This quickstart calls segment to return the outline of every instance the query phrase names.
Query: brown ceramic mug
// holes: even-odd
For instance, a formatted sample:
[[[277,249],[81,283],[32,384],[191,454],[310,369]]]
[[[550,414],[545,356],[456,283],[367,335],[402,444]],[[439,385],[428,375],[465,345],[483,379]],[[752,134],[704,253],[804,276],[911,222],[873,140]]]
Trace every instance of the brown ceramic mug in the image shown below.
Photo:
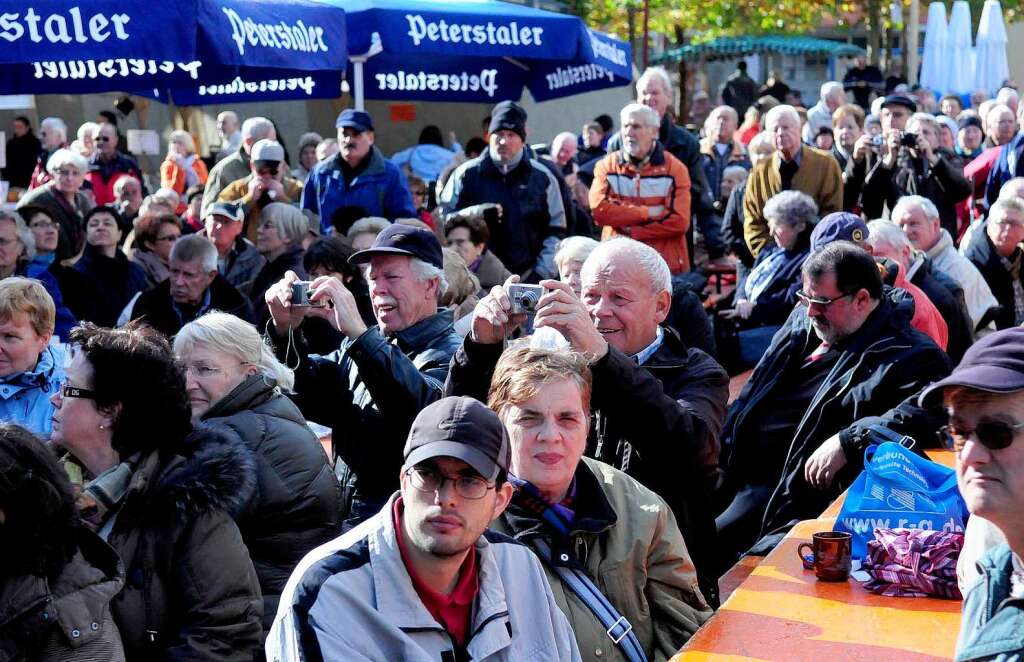
[[[801,543],[798,547],[797,551],[805,568],[814,570],[818,579],[826,581],[845,581],[848,577],[851,570],[851,553],[852,537],[851,533],[830,531],[815,533],[812,537],[812,543]],[[812,554],[804,556],[803,551],[805,547],[811,549]]]

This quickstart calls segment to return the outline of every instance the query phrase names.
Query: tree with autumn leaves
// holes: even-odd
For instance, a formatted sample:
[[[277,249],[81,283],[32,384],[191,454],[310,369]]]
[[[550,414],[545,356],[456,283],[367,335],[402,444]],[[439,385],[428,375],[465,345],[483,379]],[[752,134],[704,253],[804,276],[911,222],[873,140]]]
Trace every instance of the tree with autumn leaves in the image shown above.
[[[838,34],[861,21],[866,21],[869,51],[872,60],[877,62],[885,45],[887,31],[904,29],[905,25],[893,23],[888,0],[649,0],[649,32],[668,36],[672,47],[728,36],[772,34],[801,34],[813,31],[824,23],[832,25]],[[629,39],[638,54],[643,36],[643,0],[567,0],[568,7],[595,28]],[[1024,0],[1001,0],[1006,22],[1024,17]],[[969,0],[975,25],[980,15],[984,0]],[[903,0],[903,19],[909,16],[909,0]],[[921,14],[926,17],[928,1],[921,0]],[[947,7],[953,0],[946,0]]]

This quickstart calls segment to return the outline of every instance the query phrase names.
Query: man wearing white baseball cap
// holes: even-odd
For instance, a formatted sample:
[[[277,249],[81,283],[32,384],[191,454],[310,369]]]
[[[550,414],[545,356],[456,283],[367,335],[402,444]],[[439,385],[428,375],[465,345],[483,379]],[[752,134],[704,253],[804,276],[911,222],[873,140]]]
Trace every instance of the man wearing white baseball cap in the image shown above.
[[[219,195],[218,200],[225,202],[235,202],[241,206],[245,215],[244,236],[251,242],[255,242],[259,217],[261,210],[273,201],[297,205],[302,196],[303,183],[292,177],[288,171],[284,162],[284,149],[276,140],[264,139],[254,143],[251,153],[250,174],[229,184]]]

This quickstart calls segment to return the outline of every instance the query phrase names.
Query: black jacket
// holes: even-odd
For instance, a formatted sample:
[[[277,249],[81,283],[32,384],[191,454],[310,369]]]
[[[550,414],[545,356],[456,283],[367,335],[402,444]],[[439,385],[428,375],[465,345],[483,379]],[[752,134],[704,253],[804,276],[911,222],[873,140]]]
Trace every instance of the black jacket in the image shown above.
[[[856,462],[851,463],[829,490],[817,490],[804,481],[804,464],[820,444],[859,418],[887,411],[924,386],[949,373],[948,356],[929,338],[909,325],[914,311],[912,297],[901,289],[890,290],[857,331],[836,348],[841,354],[818,390],[793,433],[781,476],[765,477],[774,488],[763,518],[761,536],[785,533],[796,521],[817,517],[857,474]],[[759,434],[751,413],[764,398],[775,393],[781,377],[810,354],[819,341],[813,330],[805,306],[796,308],[781,329],[729,411],[722,437],[731,479],[759,474],[759,467],[750,465],[757,456],[748,452]]]
[[[78,550],[59,575],[51,580],[36,575],[4,576],[0,581],[0,660],[8,662],[120,662],[125,659],[120,635],[111,615],[110,602],[124,586],[125,577],[124,568],[116,553],[95,533],[83,527],[77,533]]]
[[[998,331],[1015,325],[1015,315],[1013,283],[1012,275],[1003,264],[987,234],[987,225],[981,225],[973,235],[970,243],[964,252],[964,256],[979,270],[1000,305],[997,313],[994,318]],[[1021,280],[1024,285],[1024,269],[1022,269]],[[1018,255],[1021,249],[1017,248]]]
[[[963,174],[963,165],[959,157],[947,150],[941,148],[936,152],[941,156],[934,166],[927,164],[920,158],[911,158],[907,150],[902,148],[893,167],[887,167],[881,160],[865,177],[861,197],[864,214],[868,218],[882,217],[883,203],[892,209],[900,197],[912,194],[922,195],[934,203],[939,213],[941,225],[954,237],[958,236],[958,224],[955,205],[973,194],[973,187]],[[844,207],[846,194],[844,186]]]
[[[932,260],[923,254],[911,265],[912,271],[909,281],[923,291],[936,307],[947,324],[948,331],[947,352],[953,366],[958,364],[966,351],[973,343],[973,326],[966,304],[962,286],[948,275],[933,268]],[[914,268],[917,261],[921,263]]]
[[[146,323],[169,337],[173,337],[183,326],[208,311],[216,310],[231,314],[251,323],[254,321],[251,307],[247,299],[233,287],[218,272],[208,289],[210,296],[209,304],[195,309],[191,317],[182,314],[176,309],[170,294],[170,278],[164,281],[139,297],[132,308],[131,319],[141,319]]]
[[[3,170],[3,178],[10,182],[11,187],[27,189],[38,158],[42,148],[41,142],[31,130],[22,136],[13,136],[6,142],[6,166]]]
[[[239,439],[199,428],[184,440],[177,453],[169,450],[140,453],[126,459],[134,468],[128,491],[123,500],[108,540],[126,565],[127,586],[113,601],[113,612],[129,660],[213,660],[251,662],[261,646],[261,617],[263,612],[258,581],[247,550],[233,518],[254,495],[256,466],[251,453]]]
[[[744,219],[743,204],[746,187],[746,180],[733,189],[727,202],[722,221],[722,238],[725,243],[727,252],[733,252],[741,264],[748,268],[752,267],[754,259],[744,237],[743,227]]]
[[[697,569],[701,589],[709,603],[717,605],[717,577],[711,574],[715,529],[710,502],[710,486],[717,472],[719,436],[728,397],[728,376],[713,359],[700,350],[686,348],[672,330],[666,328],[663,344],[643,366],[613,347],[591,367],[593,378],[591,405],[594,419],[585,453],[623,471],[665,499],[673,511]],[[467,338],[455,357],[445,390],[447,395],[467,395],[484,401],[503,346],[478,344]]]
[[[258,374],[249,377],[210,408],[201,418],[215,429],[227,429],[238,435],[254,454],[256,465],[256,492],[236,520],[258,576],[264,601],[263,627],[268,632],[276,613],[278,603],[288,577],[307,552],[336,536],[340,529],[340,487],[322,446],[309,428],[295,404],[277,389],[273,379]]]
[[[122,311],[136,294],[145,290],[145,274],[139,266],[131,261],[118,249],[114,258],[107,257],[87,243],[81,257],[75,264],[74,268],[90,277],[98,292],[94,321],[98,326],[114,327]]]
[[[422,408],[440,398],[450,361],[461,340],[454,330],[451,311],[442,311],[424,319],[390,337],[385,337],[376,326],[354,339],[346,339],[338,350],[325,356],[310,355],[302,332],[295,332],[291,358],[287,357],[288,337],[272,337],[279,358],[288,365],[297,365],[294,398],[305,418],[331,427],[335,470],[342,486],[342,518],[345,527],[359,522],[376,513],[397,489],[405,442],[413,421]]]
[[[262,329],[270,317],[264,297],[266,290],[284,278],[286,272],[290,270],[295,272],[300,279],[307,279],[307,273],[303,264],[304,250],[300,245],[288,250],[272,261],[265,262],[252,282],[249,292],[249,298],[253,305],[255,324]]]
[[[488,247],[513,273],[524,274],[540,266],[542,253],[549,252],[552,259],[558,239],[564,236],[568,228],[566,212],[558,179],[540,160],[530,157],[529,151],[524,148],[520,162],[506,174],[502,173],[492,159],[488,151],[458,167],[449,178],[440,198],[446,220],[468,213],[467,209],[484,203],[496,203],[502,206],[502,217],[494,221],[488,221],[490,236]],[[542,273],[545,278],[557,274]]]

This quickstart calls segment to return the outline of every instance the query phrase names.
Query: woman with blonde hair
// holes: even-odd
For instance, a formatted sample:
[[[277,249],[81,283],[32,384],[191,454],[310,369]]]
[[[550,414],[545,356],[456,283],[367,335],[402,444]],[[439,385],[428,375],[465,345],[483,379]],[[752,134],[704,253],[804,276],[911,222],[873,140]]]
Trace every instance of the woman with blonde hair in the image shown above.
[[[205,165],[195,152],[194,138],[186,131],[176,130],[170,134],[168,142],[168,153],[160,167],[161,187],[174,190],[182,200],[186,190],[197,185],[205,185],[208,178],[208,171]],[[187,205],[179,201],[179,208],[174,211],[179,215],[184,212]]]
[[[239,436],[255,455],[257,490],[236,520],[255,567],[264,599],[264,630],[268,630],[276,612],[279,597],[292,570],[307,552],[334,537],[339,529],[340,488],[326,454],[295,404],[284,394],[293,388],[294,374],[279,361],[253,325],[227,313],[211,312],[184,326],[174,338],[173,350],[186,375],[186,386],[194,425],[202,422],[214,429],[223,428]]]

